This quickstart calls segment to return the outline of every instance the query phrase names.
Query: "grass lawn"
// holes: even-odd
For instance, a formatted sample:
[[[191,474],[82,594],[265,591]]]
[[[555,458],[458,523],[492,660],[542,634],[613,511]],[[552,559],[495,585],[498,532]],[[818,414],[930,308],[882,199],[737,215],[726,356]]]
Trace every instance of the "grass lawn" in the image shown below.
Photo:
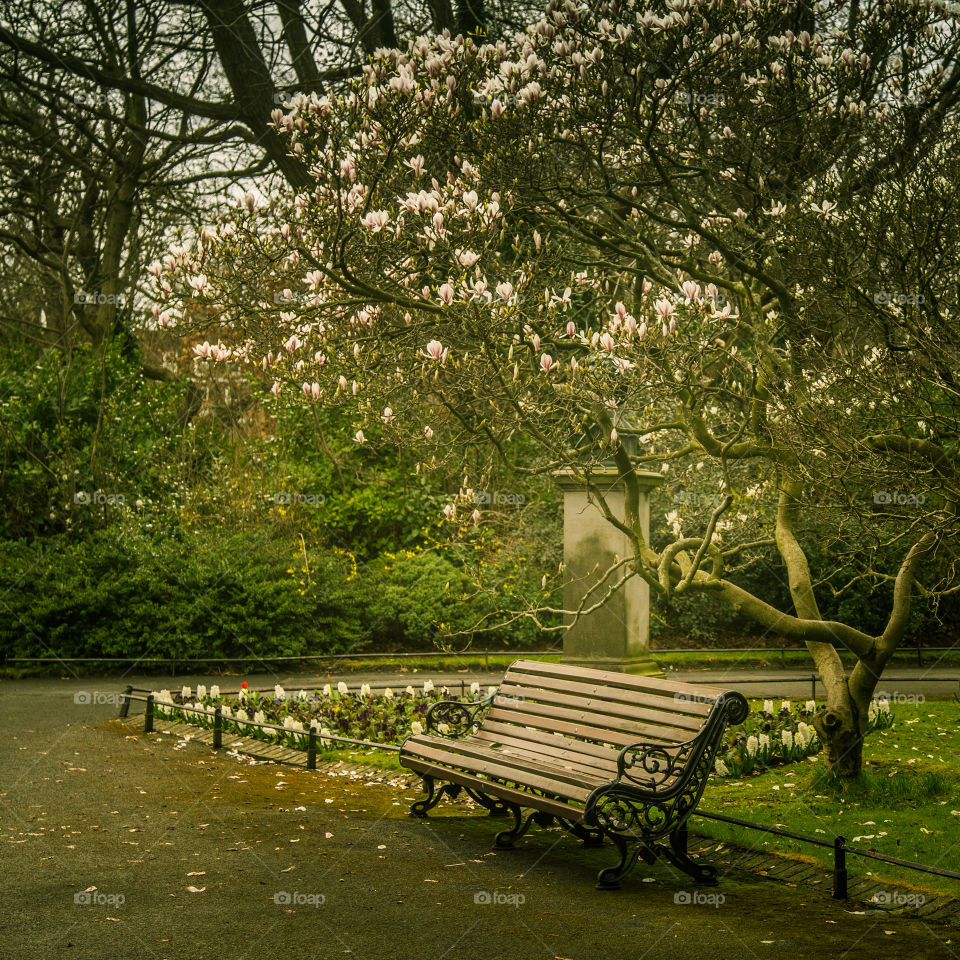
[[[956,701],[927,701],[919,705],[894,704],[894,726],[869,734],[864,747],[864,781],[840,788],[824,781],[822,755],[739,780],[712,778],[701,802],[702,809],[768,825],[778,825],[794,831],[832,841],[837,834],[845,837],[847,842],[883,854],[960,872],[960,705]],[[830,865],[833,851],[707,819],[695,819],[691,825],[697,831],[744,846],[794,853]],[[851,877],[871,874],[960,896],[960,882],[848,855],[847,862]]]

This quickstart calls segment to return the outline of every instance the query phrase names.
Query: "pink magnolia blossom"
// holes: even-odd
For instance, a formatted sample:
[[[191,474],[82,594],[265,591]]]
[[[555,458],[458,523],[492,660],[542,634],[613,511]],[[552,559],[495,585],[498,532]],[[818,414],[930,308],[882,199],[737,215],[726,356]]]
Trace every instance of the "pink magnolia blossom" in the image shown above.
[[[424,427],[424,433],[427,440],[431,440],[435,434],[432,429],[429,425]]]
[[[671,315],[674,311],[674,307],[667,299],[658,299],[654,305],[656,311],[661,317],[665,319]]]
[[[448,305],[453,301],[455,292],[453,287],[448,283],[442,284],[438,290],[438,297],[443,303]]]
[[[481,517],[480,511],[475,508],[472,514],[472,519],[475,526],[479,524]]]
[[[549,373],[552,368],[556,365],[552,357],[548,354],[544,353],[540,359],[540,364],[544,373]]]
[[[427,345],[426,350],[427,355],[432,359],[437,360],[441,360],[446,352],[441,342],[432,339]]]
[[[453,504],[447,504],[443,509],[444,514],[447,520],[451,520],[455,519],[456,515],[456,506]]]
[[[390,424],[394,418],[393,411],[391,407],[385,407],[382,415],[382,419],[385,424]]]
[[[321,392],[321,387],[318,382],[314,381],[311,385],[311,394],[314,399],[319,399]]]
[[[354,438],[357,443],[362,445],[365,441],[364,434],[362,430],[358,430],[356,433]]]
[[[504,281],[497,284],[496,289],[497,294],[502,300],[507,301],[512,295],[514,291],[513,285],[508,281]]]
[[[615,342],[612,336],[608,332],[604,332],[601,336],[599,341],[604,350],[608,352],[612,352],[615,346]]]
[[[479,258],[479,255],[469,250],[463,250],[457,252],[457,258],[460,264],[468,268],[472,267],[476,263]]]
[[[274,381],[270,391],[274,396],[278,396],[280,391],[280,385],[279,381]]]
[[[695,281],[687,280],[682,284],[682,288],[687,300],[691,301],[698,300],[701,294],[701,288]]]

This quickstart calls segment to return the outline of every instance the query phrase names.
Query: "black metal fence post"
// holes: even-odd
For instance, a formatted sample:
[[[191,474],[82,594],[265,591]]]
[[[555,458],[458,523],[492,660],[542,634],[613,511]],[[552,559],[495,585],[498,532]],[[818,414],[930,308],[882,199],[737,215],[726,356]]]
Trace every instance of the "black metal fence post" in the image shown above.
[[[133,691],[133,686],[128,684],[123,696],[122,696],[119,713],[119,718],[126,718],[128,715],[130,700],[130,695]]]
[[[845,846],[846,842],[844,836],[837,836],[834,841],[834,868],[833,899],[847,899],[848,893],[847,883],[848,879],[845,856],[846,851]]]
[[[311,725],[309,729],[307,760],[307,767],[312,770],[316,770],[317,750],[317,731],[315,726]]]
[[[148,694],[146,701],[144,727],[144,733],[149,733],[153,732],[154,726],[154,694]]]
[[[214,714],[213,741],[213,750],[219,750],[222,746],[222,709],[219,704],[215,709]]]

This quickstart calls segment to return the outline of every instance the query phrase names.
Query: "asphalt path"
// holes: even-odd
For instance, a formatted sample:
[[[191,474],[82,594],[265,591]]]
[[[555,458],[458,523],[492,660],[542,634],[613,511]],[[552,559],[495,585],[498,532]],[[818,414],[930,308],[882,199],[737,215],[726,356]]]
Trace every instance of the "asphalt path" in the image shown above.
[[[426,823],[407,816],[411,790],[395,781],[376,783],[270,764],[254,765],[160,733],[148,737],[111,719],[123,681],[27,680],[0,683],[0,883],[4,892],[0,921],[0,958],[232,958],[415,958],[421,960],[720,958],[873,958],[881,952],[903,958],[960,960],[960,933],[926,921],[865,914],[852,904],[836,903],[814,889],[793,888],[745,874],[725,874],[719,888],[694,889],[686,877],[665,867],[640,865],[618,892],[598,892],[593,886],[596,870],[612,861],[612,850],[584,851],[568,836],[534,829],[515,851],[493,851],[497,823],[460,804],[441,804]],[[280,678],[295,689],[299,678]]]

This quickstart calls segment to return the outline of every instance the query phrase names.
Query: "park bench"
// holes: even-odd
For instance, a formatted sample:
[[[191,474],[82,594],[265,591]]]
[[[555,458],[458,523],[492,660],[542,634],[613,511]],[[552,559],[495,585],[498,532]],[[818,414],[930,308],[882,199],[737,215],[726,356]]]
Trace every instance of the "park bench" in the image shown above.
[[[496,834],[497,847],[510,847],[535,823],[541,827],[556,823],[590,847],[601,846],[608,837],[619,851],[620,862],[599,872],[598,888],[616,888],[640,857],[651,864],[661,855],[703,884],[716,884],[717,868],[694,861],[687,852],[686,821],[699,802],[727,724],[742,723],[749,711],[743,695],[661,679],[530,660],[517,660],[509,667],[495,694],[474,703],[441,700],[427,711],[425,732],[405,739],[400,752],[400,764],[420,774],[427,797],[413,803],[410,813],[421,818],[445,796],[455,798],[463,791],[495,816],[513,816],[513,827]]]

